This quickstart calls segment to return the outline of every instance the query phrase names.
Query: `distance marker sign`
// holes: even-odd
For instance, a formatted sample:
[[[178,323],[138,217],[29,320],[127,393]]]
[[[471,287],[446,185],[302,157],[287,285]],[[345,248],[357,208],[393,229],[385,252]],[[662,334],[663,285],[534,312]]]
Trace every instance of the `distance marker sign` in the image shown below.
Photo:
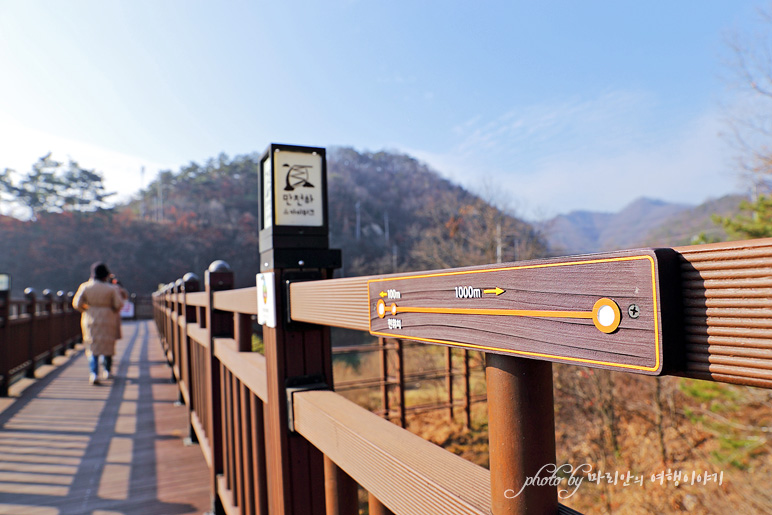
[[[566,262],[552,261],[532,262],[479,269],[430,272],[422,274],[371,279],[368,283],[371,334],[447,345],[483,351],[656,375],[662,371],[662,325],[658,259],[655,251],[642,250],[601,257],[596,256],[578,257]]]

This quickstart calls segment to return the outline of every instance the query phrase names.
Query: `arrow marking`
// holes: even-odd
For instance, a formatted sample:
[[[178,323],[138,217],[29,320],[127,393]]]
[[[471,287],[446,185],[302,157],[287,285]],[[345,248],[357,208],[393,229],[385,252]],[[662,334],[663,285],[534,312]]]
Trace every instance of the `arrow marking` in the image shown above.
[[[376,307],[378,318],[384,318],[390,312],[392,316],[402,313],[442,314],[453,315],[483,315],[546,318],[591,319],[597,329],[607,334],[616,331],[621,322],[621,312],[618,306],[612,299],[602,298],[596,302],[591,311],[543,310],[469,308],[431,307],[411,307],[399,306],[395,303],[391,303],[388,312],[385,302],[379,298]],[[493,294],[497,290],[492,290]]]
[[[593,311],[570,311],[548,310],[529,310],[507,309],[464,308],[443,308],[421,307],[411,307],[397,306],[392,303],[392,312],[396,306],[397,313],[423,313],[442,314],[465,315],[487,315],[510,316],[536,317],[559,318],[593,319]]]
[[[497,287],[493,289],[485,289],[484,288],[483,293],[488,294],[494,294],[498,296],[505,292],[506,290],[499,288],[501,287]]]

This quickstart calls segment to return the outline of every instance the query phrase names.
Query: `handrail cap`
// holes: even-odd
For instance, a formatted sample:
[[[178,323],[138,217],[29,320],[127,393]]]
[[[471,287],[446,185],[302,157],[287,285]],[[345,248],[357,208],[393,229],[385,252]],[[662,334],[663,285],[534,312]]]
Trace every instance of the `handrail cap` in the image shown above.
[[[211,263],[208,268],[208,272],[232,272],[230,265],[226,262],[222,260],[216,260]]]

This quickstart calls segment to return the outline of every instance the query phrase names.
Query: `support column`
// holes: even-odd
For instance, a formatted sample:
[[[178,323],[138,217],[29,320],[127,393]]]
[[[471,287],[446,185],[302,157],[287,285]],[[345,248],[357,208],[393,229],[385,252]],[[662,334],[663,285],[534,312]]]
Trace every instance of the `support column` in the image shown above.
[[[329,458],[324,456],[325,482],[326,515],[358,515],[358,488],[356,482]]]
[[[551,363],[523,358],[493,354],[486,354],[486,379],[488,398],[490,470],[491,474],[491,511],[493,515],[544,514],[557,513],[557,487],[547,484],[543,486],[530,485],[534,478],[551,476],[556,461],[552,369]]]

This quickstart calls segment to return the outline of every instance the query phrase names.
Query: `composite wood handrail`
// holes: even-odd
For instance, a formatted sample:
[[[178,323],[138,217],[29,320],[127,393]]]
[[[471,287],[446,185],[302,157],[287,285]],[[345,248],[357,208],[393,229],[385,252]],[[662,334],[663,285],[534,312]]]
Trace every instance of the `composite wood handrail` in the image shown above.
[[[409,513],[488,514],[490,507],[490,474],[487,470],[453,454],[369,412],[331,391],[309,391],[295,395],[294,414],[296,430],[366,489],[397,513]]]
[[[191,415],[191,436],[200,442],[212,470],[215,504],[227,513],[263,513],[280,509],[285,513],[321,513],[315,505],[324,498],[335,498],[341,514],[354,505],[347,484],[357,482],[369,491],[376,505],[396,513],[489,513],[492,490],[490,472],[422,440],[330,391],[296,391],[286,406],[274,406],[274,417],[292,416],[295,432],[272,442],[266,432],[270,407],[286,384],[276,384],[274,345],[269,334],[266,343],[266,356],[251,352],[251,336],[243,327],[258,311],[256,288],[204,292],[188,291],[179,285],[155,296],[156,321]],[[766,321],[772,309],[772,239],[674,248],[678,273],[666,279],[679,281],[666,291],[678,294],[667,306],[679,310],[665,342],[665,357],[676,360],[666,364],[664,373],[753,386],[772,387],[772,348],[769,344],[770,327]],[[374,305],[367,285],[375,280],[416,274],[290,282],[286,292],[290,297],[290,314],[292,321],[370,331]],[[313,482],[321,480],[313,496],[301,502],[286,488],[295,480],[282,455],[297,445],[298,437],[322,454],[302,465]],[[308,341],[313,343],[297,354],[284,354],[281,360],[324,358],[313,349],[329,349],[322,334]],[[290,348],[309,336],[288,334]],[[335,488],[324,493],[324,474]],[[281,297],[282,281],[276,278],[276,287]],[[295,375],[303,375],[304,368],[295,366]],[[558,511],[571,512],[567,507],[557,506]]]
[[[154,295],[155,317],[166,353],[190,413],[190,437],[200,443],[209,467],[213,509],[216,514],[329,515],[357,514],[357,484],[368,490],[370,513],[482,513],[505,514],[570,512],[558,504],[558,490],[545,467],[556,462],[552,362],[654,376],[672,374],[772,388],[771,341],[772,333],[772,239],[690,247],[627,250],[603,254],[358,278],[330,279],[341,263],[340,252],[329,247],[325,148],[271,144],[258,161],[258,203],[260,271],[254,287],[234,290],[234,274],[223,261],[211,263],[202,285],[190,273]],[[490,470],[473,465],[362,409],[333,391],[331,326],[363,331],[378,338],[382,366],[391,340],[399,358],[406,340],[485,354]],[[264,356],[252,354],[252,317],[262,325]],[[447,370],[452,369],[452,353],[447,350]],[[387,400],[388,384],[378,382]],[[448,389],[452,389],[452,374],[446,374]],[[399,413],[404,426],[404,400]]]

